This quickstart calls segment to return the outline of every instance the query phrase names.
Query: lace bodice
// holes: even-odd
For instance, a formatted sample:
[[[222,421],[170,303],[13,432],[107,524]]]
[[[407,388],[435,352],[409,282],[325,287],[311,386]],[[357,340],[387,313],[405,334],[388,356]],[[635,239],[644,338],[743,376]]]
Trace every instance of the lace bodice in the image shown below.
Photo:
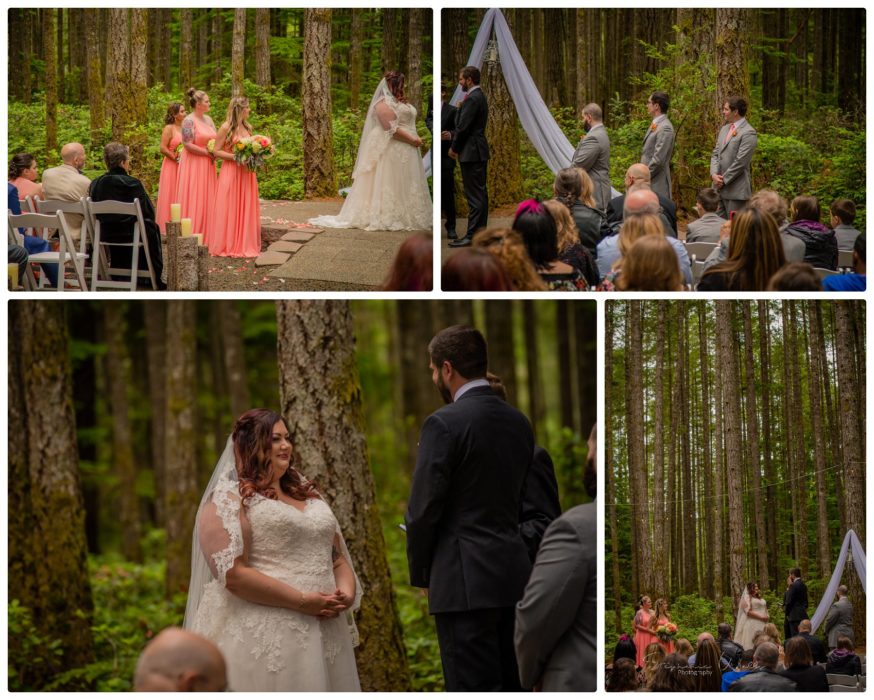
[[[398,126],[411,131],[412,133],[416,133],[416,128],[415,124],[417,113],[416,109],[412,104],[396,102],[392,104],[398,116]]]

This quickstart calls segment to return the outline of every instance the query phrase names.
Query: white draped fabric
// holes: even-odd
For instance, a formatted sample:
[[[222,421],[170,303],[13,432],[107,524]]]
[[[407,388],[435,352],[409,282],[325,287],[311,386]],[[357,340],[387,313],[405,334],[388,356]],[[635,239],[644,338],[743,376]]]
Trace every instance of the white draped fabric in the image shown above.
[[[561,130],[541,97],[514,41],[505,18],[498,8],[487,10],[475,40],[468,63],[481,69],[489,39],[494,30],[503,75],[523,128],[538,153],[553,173],[571,165],[574,147]],[[460,85],[453,94],[450,104],[458,105],[462,95]]]
[[[853,563],[861,581],[862,588],[866,593],[866,554],[857,535],[853,530],[849,530],[846,535],[834,570],[828,585],[820,602],[814,614],[811,618],[812,626],[814,633],[825,619],[834,599],[843,574],[849,552],[852,551]]]

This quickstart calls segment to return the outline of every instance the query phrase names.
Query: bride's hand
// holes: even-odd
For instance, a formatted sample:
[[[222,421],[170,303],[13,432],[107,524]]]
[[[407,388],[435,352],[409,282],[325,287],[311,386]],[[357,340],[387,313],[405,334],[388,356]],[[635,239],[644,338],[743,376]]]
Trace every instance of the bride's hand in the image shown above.
[[[310,592],[308,593],[302,593],[302,598],[299,611],[303,613],[315,616],[328,618],[335,617],[344,609],[334,594],[319,592]]]
[[[421,147],[423,145],[423,141],[420,137],[416,136],[415,135],[412,145],[416,147],[417,148]]]

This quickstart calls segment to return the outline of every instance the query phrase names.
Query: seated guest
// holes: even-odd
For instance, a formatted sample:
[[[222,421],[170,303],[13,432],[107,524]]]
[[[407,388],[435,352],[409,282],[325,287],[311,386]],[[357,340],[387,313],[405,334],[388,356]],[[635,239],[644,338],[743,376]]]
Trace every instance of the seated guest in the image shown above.
[[[698,286],[698,291],[766,291],[770,279],[778,269],[786,263],[776,224],[772,217],[754,208],[748,208],[741,211],[731,222],[728,259],[705,270]]]
[[[44,199],[43,190],[43,185],[37,182],[38,177],[36,160],[30,153],[17,154],[11,159],[9,167],[9,182],[17,188],[19,193],[19,197],[23,199],[29,196]]]
[[[588,250],[590,254],[594,257],[597,244],[608,231],[603,213],[597,209],[594,198],[592,180],[584,170],[575,168],[565,168],[557,172],[553,187],[555,199],[563,204],[572,215],[579,243]]]
[[[512,228],[521,235],[529,256],[548,289],[552,291],[577,291],[587,289],[586,281],[581,272],[575,268],[559,260],[557,228],[554,219],[539,201],[528,199],[519,204]]]
[[[861,675],[862,671],[861,660],[855,653],[852,639],[846,635],[839,635],[837,639],[837,647],[828,654],[825,669],[827,674],[857,675]]]
[[[780,672],[783,676],[792,680],[797,684],[797,690],[801,692],[830,692],[825,667],[813,664],[810,648],[806,640],[798,635],[785,641],[784,670]]]
[[[662,662],[658,665],[648,685],[648,690],[652,692],[690,692],[696,690],[692,673],[688,667],[688,659],[680,654],[673,653],[666,656]]]
[[[544,206],[553,217],[557,228],[559,255],[560,260],[575,268],[581,272],[589,286],[596,286],[601,280],[593,257],[589,250],[581,244],[576,227],[569,211],[566,206],[556,199],[543,202]]]
[[[159,289],[167,288],[161,281],[163,268],[160,231],[156,222],[154,208],[141,182],[129,174],[129,148],[117,142],[110,142],[104,149],[104,161],[108,171],[91,182],[90,195],[94,202],[111,200],[125,202],[139,201],[146,230],[142,232],[143,242],[148,248],[156,281]],[[131,243],[137,218],[132,215],[106,215],[98,215],[101,222],[101,243]],[[120,245],[109,245],[107,249],[112,267],[124,269],[131,267],[132,247]],[[140,271],[148,271],[144,250],[140,250],[138,267]]]
[[[25,233],[25,229],[20,228],[18,231],[22,238],[22,245],[28,256],[51,251],[52,249],[51,244],[46,240],[41,237],[29,235]],[[19,193],[16,187],[8,182],[8,210],[15,215],[20,215],[21,213]],[[40,268],[45,275],[51,287],[57,289],[58,273],[58,265],[54,264],[46,264],[40,263]]]
[[[664,661],[666,657],[665,647],[658,642],[652,642],[644,649],[643,664],[643,674],[646,686],[649,686],[653,680],[657,671]],[[679,658],[687,658],[676,655]]]
[[[510,280],[511,288],[516,291],[547,291],[546,285],[538,274],[528,254],[520,234],[510,229],[489,229],[475,233],[472,246],[481,248],[497,257]]]
[[[600,263],[614,258],[611,270],[602,280],[599,291],[614,291],[617,287],[623,264],[623,260],[636,242],[645,236],[664,236],[663,224],[659,218],[651,214],[634,214],[626,217],[620,234],[611,236],[602,242],[602,256],[598,258]]]
[[[624,219],[635,215],[648,214],[659,217],[660,208],[657,195],[646,187],[629,193],[624,200]],[[609,274],[620,255],[619,246],[620,233],[605,237],[598,245],[596,259],[602,279]],[[667,236],[667,230],[663,224],[662,233],[676,252],[685,285],[692,283],[691,263],[684,244],[674,237]]]
[[[17,286],[21,286],[26,269],[26,265],[29,257],[27,251],[23,246],[12,244],[8,244],[8,263],[14,263],[18,265],[18,273]]]
[[[171,627],[163,630],[146,645],[137,662],[133,684],[135,692],[219,692],[227,689],[227,672],[225,660],[219,648],[211,641],[190,631]]]
[[[853,247],[853,273],[848,274],[828,276],[821,282],[825,291],[866,291],[866,234],[863,233],[856,237]]]
[[[744,650],[734,667],[737,670],[727,671],[723,672],[721,690],[723,692],[727,692],[729,688],[735,681],[749,673],[753,667],[754,648],[749,649]]]
[[[636,691],[639,686],[637,674],[633,659],[623,658],[615,661],[608,681],[606,685],[607,692],[623,692]]]
[[[802,241],[805,245],[805,253],[804,260],[817,268],[836,270],[838,263],[838,246],[834,231],[820,223],[820,208],[816,198],[809,196],[797,196],[792,201],[790,208],[790,216],[791,222],[785,232]]]
[[[695,208],[700,218],[689,222],[686,233],[686,242],[718,243],[720,239],[720,227],[726,220],[716,213],[720,205],[720,196],[714,188],[708,187],[698,191]]]
[[[637,163],[630,166],[626,172],[625,179],[626,194],[612,199],[607,208],[607,223],[612,230],[618,230],[626,214],[625,198],[634,191],[645,190],[651,191],[651,184],[649,167],[642,163]],[[677,230],[676,207],[670,199],[655,193],[658,199],[659,213],[664,219],[666,227],[666,236],[677,238]]]
[[[753,657],[753,667],[751,671],[732,683],[729,688],[729,692],[794,692],[797,687],[795,681],[781,675],[776,670],[779,657],[779,653],[777,645],[770,642],[762,642],[755,649]]]
[[[800,622],[798,626],[798,636],[804,639],[807,643],[810,649],[812,659],[812,663],[826,663],[827,659],[826,654],[825,647],[822,641],[818,638],[812,635],[812,623],[808,618]]]
[[[691,666],[692,661],[690,657],[694,656],[694,651],[691,642],[685,638],[677,638],[674,643],[674,648],[675,652],[689,658]]]
[[[464,248],[450,256],[443,265],[441,286],[444,291],[512,291],[513,287],[507,274],[498,258],[482,248]]]
[[[819,276],[810,264],[801,262],[788,263],[782,267],[773,275],[768,284],[767,291],[822,291],[823,289]]]
[[[621,273],[616,283],[616,288],[620,291],[683,291],[684,287],[676,255],[665,236],[655,235],[646,235],[635,242],[627,254],[622,259]]]
[[[711,633],[707,632],[703,632],[698,635],[696,642],[699,649],[707,642],[713,642],[719,650],[720,666],[723,671],[731,670],[731,665],[719,648],[719,646]],[[697,661],[697,654],[692,654],[689,658],[689,665],[694,666]]]
[[[722,657],[720,649],[710,634],[705,638],[699,640],[694,662],[690,664],[694,669],[695,689],[700,692],[720,692],[722,679]]]
[[[853,227],[856,214],[856,205],[852,200],[846,199],[836,199],[830,206],[830,224],[834,231],[836,237],[839,250],[852,250],[856,239],[860,235],[860,231]]]
[[[44,199],[77,202],[83,197],[88,196],[91,182],[81,171],[87,161],[84,147],[78,143],[67,143],[61,149],[62,164],[56,167],[47,169],[43,172]],[[65,215],[71,235],[76,242],[80,240],[83,216],[78,214]]]
[[[720,647],[722,655],[732,668],[736,668],[742,655],[744,650],[742,646],[734,641],[732,637],[732,627],[726,623],[720,623],[717,628],[717,637],[716,642]]]
[[[417,233],[408,237],[400,247],[395,257],[387,277],[380,289],[388,291],[428,291],[432,290],[433,245],[431,236],[423,233]]]

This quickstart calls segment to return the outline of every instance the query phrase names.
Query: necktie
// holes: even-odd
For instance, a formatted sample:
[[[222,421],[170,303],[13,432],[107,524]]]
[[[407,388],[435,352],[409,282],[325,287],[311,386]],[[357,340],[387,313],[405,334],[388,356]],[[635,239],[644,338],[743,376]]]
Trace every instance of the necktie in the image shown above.
[[[730,127],[729,131],[725,139],[724,143],[728,143],[729,140],[733,137],[736,132],[735,124],[733,122],[730,126]]]

